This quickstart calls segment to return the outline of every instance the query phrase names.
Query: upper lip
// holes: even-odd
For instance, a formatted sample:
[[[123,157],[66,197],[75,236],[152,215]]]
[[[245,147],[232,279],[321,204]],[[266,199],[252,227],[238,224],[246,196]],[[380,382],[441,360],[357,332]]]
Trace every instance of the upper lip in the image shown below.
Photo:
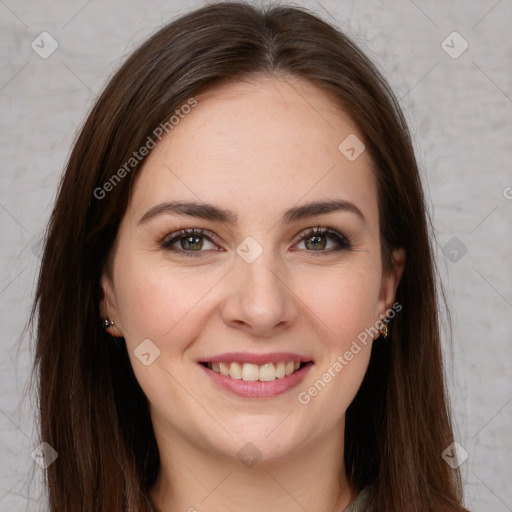
[[[312,359],[295,353],[287,352],[263,353],[264,354],[233,352],[231,353],[226,353],[202,359],[197,362],[203,363],[223,363],[227,362],[250,363],[261,365],[272,362],[281,362],[298,361],[302,363],[313,361]]]

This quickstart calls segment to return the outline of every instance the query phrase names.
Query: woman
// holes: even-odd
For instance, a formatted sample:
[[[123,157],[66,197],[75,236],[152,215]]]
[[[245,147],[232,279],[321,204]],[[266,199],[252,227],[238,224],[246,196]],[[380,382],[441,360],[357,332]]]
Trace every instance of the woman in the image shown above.
[[[59,454],[47,471],[50,511],[99,511],[202,510],[463,511],[460,475],[441,456],[454,440],[443,379],[434,265],[421,183],[406,124],[391,91],[371,62],[340,32],[304,10],[288,7],[255,8],[241,3],[219,3],[199,9],[166,26],[141,46],[112,78],[87,119],[70,156],[50,222],[33,314],[38,318],[36,362],[40,388],[41,438]]]

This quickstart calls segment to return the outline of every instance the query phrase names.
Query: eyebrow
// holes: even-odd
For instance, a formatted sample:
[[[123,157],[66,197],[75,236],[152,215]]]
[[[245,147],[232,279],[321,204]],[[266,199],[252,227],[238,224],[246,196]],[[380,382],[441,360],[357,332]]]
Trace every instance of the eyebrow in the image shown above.
[[[238,218],[236,214],[229,210],[221,208],[211,204],[201,202],[179,201],[169,201],[152,207],[142,216],[138,223],[141,224],[163,214],[178,215],[182,215],[236,225]],[[289,224],[309,217],[336,212],[349,212],[356,215],[367,225],[367,221],[360,209],[354,204],[345,200],[338,199],[336,200],[321,200],[290,208],[282,215],[281,223]]]

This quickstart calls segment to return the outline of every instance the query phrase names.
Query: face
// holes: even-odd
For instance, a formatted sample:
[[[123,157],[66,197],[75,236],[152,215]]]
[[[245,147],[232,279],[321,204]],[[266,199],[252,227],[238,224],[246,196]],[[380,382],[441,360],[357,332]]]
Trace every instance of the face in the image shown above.
[[[150,152],[139,175],[112,250],[111,271],[104,273],[101,282],[104,294],[100,310],[116,322],[110,333],[124,337],[135,375],[148,398],[157,439],[188,444],[209,453],[235,458],[248,441],[258,448],[261,459],[279,458],[343,431],[344,416],[364,377],[379,319],[391,308],[404,260],[403,251],[394,251],[396,275],[382,273],[376,181],[368,151],[351,160],[337,146],[350,135],[364,139],[351,119],[335,108],[333,100],[313,85],[297,79],[262,78],[251,82],[224,85],[197,97],[198,105]],[[177,202],[194,203],[178,208]]]

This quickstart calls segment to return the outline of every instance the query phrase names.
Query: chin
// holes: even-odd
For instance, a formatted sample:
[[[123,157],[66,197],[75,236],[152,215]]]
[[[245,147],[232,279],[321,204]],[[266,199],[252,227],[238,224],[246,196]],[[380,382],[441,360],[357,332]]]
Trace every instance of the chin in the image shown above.
[[[287,415],[263,418],[259,417],[257,426],[252,420],[254,416],[242,419],[231,425],[226,425],[227,432],[233,432],[233,438],[224,436],[216,446],[212,440],[212,447],[227,457],[239,460],[249,466],[254,463],[274,462],[291,454],[305,441],[305,434],[301,436],[296,433],[292,422],[287,423],[288,419],[283,420]]]

